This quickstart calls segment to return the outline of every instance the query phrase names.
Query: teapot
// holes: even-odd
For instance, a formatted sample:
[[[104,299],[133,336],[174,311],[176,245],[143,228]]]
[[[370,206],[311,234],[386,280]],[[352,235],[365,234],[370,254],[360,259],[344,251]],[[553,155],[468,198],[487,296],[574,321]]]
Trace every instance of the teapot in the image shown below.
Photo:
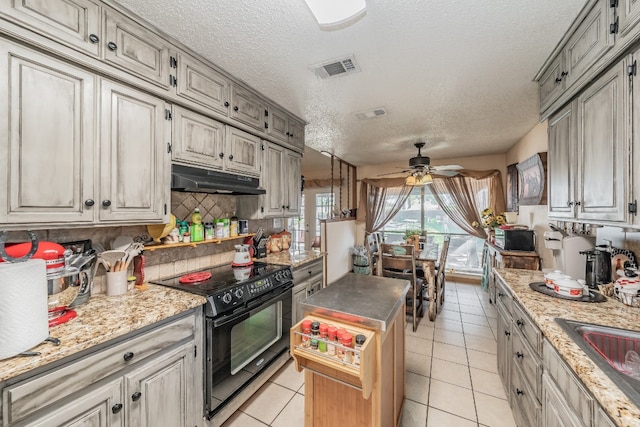
[[[245,267],[253,264],[252,258],[253,254],[253,246],[245,244],[241,244],[239,245],[235,245],[235,252],[232,264],[233,267]]]

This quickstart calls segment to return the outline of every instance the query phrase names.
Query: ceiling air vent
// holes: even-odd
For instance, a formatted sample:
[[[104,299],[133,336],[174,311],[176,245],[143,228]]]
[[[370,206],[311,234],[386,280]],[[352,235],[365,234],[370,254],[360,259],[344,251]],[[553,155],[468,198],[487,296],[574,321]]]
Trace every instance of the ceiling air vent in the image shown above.
[[[380,117],[387,115],[386,109],[383,107],[378,107],[371,110],[364,111],[356,113],[356,115],[358,119],[363,120],[375,118]]]
[[[350,55],[346,57],[329,60],[309,67],[319,78],[324,79],[337,76],[360,72],[361,70],[355,59],[355,55]]]

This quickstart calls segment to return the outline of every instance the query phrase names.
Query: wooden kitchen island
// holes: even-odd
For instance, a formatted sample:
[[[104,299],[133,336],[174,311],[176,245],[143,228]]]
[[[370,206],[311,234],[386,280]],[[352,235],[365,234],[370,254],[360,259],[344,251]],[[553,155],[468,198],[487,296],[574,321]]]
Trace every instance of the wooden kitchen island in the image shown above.
[[[291,329],[291,352],[299,372],[305,368],[305,427],[356,426],[368,427],[372,426],[383,427],[399,425],[404,398],[405,378],[404,355],[405,298],[409,287],[409,281],[350,273],[328,287],[314,294],[302,302],[305,317]],[[365,335],[366,340],[361,349],[352,351],[352,356],[359,355],[360,364],[344,360],[304,345],[306,337],[302,332],[301,326],[304,318],[347,329],[354,337],[358,334]]]

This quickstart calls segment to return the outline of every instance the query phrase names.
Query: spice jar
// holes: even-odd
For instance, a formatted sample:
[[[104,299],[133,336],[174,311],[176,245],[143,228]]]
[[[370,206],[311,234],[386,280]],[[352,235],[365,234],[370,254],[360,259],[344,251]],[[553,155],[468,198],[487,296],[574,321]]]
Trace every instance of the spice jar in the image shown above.
[[[319,331],[320,323],[321,322],[315,321],[311,323],[311,335],[316,337],[319,335]]]
[[[319,344],[318,339],[314,338],[313,337],[310,341],[310,348],[314,350],[317,350]]]
[[[360,355],[360,351],[366,339],[365,335],[359,334],[355,336],[354,357],[353,363],[356,365],[360,365],[361,358]]]
[[[213,240],[215,236],[215,231],[214,224],[211,222],[206,222],[204,225],[205,240]]]
[[[320,339],[318,348],[320,352],[327,352],[327,344],[326,340],[328,335],[328,325],[324,323],[319,324],[319,329]]]
[[[347,363],[352,363],[353,355],[351,350],[348,349],[352,347],[353,336],[347,332],[347,333],[342,334],[340,339],[340,343],[342,347],[339,347],[342,358],[341,356],[340,359]]]
[[[183,242],[187,243],[191,242],[191,233],[187,231],[183,233]]]
[[[334,326],[329,326],[327,330],[327,354],[333,356],[337,355],[336,354],[336,347],[335,345],[337,333],[337,328]]]
[[[311,334],[311,320],[307,319],[305,319],[302,323],[301,328],[302,326],[302,333],[306,334],[302,336],[302,346],[308,348],[310,345],[310,339],[309,335]]]

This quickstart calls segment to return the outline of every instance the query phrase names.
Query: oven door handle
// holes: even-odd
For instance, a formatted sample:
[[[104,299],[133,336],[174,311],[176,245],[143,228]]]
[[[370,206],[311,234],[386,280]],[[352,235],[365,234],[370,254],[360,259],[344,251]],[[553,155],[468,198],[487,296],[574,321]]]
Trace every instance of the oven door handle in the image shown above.
[[[283,291],[279,293],[275,296],[267,300],[263,301],[256,305],[251,308],[246,308],[238,311],[229,315],[218,318],[213,320],[213,327],[219,327],[232,322],[238,323],[247,319],[251,316],[252,312],[256,311],[255,308],[265,306],[277,301],[283,298],[286,294],[290,292],[293,286],[293,284],[282,287]]]

